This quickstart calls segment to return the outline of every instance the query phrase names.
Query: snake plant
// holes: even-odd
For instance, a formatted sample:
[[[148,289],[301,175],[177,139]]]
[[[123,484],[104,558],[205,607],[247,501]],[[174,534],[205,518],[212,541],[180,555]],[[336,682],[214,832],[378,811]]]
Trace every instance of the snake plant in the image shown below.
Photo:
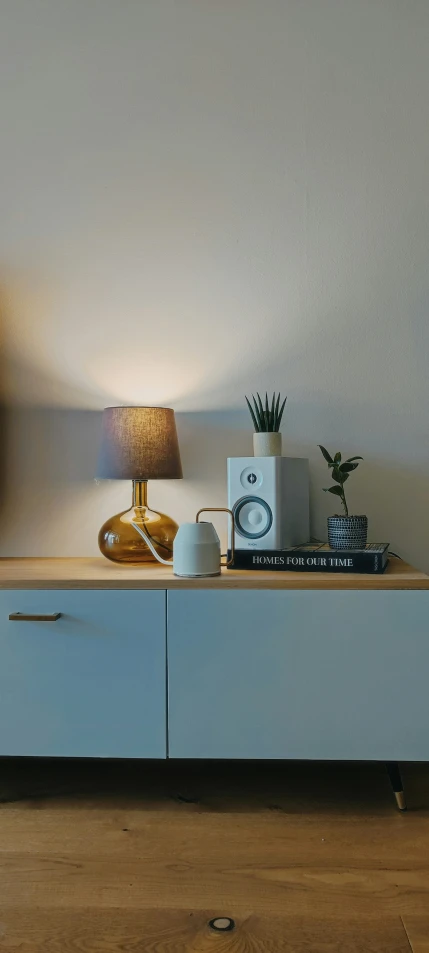
[[[267,392],[265,395],[265,403],[257,392],[256,399],[252,393],[253,407],[247,396],[245,397],[253,422],[255,432],[279,432],[282,418],[286,403],[287,396],[280,405],[281,397],[280,391],[277,396],[274,391],[271,401],[269,401]]]

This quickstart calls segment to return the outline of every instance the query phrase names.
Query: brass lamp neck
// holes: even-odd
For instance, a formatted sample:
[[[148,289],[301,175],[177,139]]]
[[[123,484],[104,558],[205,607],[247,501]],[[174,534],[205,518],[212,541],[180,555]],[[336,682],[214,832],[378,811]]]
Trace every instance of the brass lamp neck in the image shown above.
[[[133,480],[133,500],[132,505],[139,507],[147,507],[147,481]]]

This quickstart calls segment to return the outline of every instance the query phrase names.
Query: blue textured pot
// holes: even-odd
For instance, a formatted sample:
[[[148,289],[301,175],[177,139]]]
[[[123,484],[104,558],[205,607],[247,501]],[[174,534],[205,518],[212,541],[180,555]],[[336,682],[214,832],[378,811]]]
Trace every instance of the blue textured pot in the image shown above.
[[[367,544],[368,524],[368,520],[367,516],[336,516],[328,518],[328,541],[331,548],[341,550],[363,549]]]

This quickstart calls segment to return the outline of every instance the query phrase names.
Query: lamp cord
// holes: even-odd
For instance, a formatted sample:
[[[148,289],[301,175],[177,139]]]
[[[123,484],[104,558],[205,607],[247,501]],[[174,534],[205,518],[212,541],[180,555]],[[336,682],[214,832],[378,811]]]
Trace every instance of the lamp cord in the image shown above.
[[[131,523],[135,529],[144,540],[148,546],[150,550],[157,560],[159,562],[167,566],[172,566],[174,561],[170,560],[166,560],[161,557],[156,550],[148,534],[139,526],[135,522],[131,521]]]

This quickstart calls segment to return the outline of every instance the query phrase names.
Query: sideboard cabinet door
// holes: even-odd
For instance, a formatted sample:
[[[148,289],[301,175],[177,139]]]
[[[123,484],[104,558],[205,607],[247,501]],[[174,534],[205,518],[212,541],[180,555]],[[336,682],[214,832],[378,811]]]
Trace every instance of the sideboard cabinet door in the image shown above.
[[[429,760],[429,591],[202,591],[169,591],[168,597],[169,754],[174,758],[247,758]]]
[[[0,591],[0,755],[73,756],[166,758],[166,722],[165,591],[94,591]],[[60,614],[58,620],[9,621],[9,615],[17,613],[33,616]]]

